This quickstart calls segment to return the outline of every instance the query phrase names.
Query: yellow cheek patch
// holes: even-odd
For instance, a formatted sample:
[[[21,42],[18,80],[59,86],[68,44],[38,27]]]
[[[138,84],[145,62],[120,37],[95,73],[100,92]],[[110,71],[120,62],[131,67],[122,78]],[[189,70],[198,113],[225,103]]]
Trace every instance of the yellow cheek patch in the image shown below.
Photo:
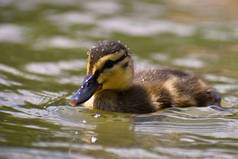
[[[89,75],[91,73],[91,69],[90,66],[91,68],[90,64],[91,60],[90,62],[90,56],[88,56],[87,71],[87,75]]]
[[[133,78],[133,71],[131,67],[123,68],[123,65],[128,62],[130,62],[130,60],[128,57],[121,62],[114,66],[112,69],[106,70],[100,74],[97,81],[103,85],[102,89],[117,89],[121,90],[126,89],[131,85]]]

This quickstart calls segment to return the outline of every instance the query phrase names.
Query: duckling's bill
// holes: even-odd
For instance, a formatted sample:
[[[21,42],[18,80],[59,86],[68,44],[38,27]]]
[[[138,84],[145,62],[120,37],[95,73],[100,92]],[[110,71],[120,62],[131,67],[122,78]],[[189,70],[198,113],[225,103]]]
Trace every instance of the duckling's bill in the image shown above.
[[[97,90],[101,88],[101,86],[97,81],[97,75],[91,75],[87,76],[84,80],[82,85],[78,91],[72,96],[70,103],[70,105],[74,106],[78,106],[78,105],[83,103],[85,102],[92,97],[92,96]]]

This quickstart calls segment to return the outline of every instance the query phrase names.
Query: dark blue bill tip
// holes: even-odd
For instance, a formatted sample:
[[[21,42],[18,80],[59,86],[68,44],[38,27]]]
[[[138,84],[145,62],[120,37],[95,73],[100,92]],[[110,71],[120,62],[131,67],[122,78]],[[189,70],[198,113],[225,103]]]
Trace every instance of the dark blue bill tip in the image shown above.
[[[72,96],[70,103],[70,105],[75,106],[79,105],[85,102],[95,93],[98,88],[99,88],[100,84],[98,84],[96,77],[97,76],[92,75],[88,75],[90,76],[87,76],[84,80],[82,85],[78,91]]]

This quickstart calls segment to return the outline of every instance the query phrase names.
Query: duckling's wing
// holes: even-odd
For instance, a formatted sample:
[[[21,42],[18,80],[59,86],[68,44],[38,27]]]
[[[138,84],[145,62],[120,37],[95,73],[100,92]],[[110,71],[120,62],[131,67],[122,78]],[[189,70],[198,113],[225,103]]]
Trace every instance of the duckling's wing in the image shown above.
[[[135,74],[135,82],[143,86],[147,91],[150,97],[156,108],[160,109],[161,108],[172,106],[184,107],[193,106],[205,106],[214,104],[219,105],[220,103],[220,97],[218,93],[214,89],[201,79],[191,74],[175,70],[167,69],[154,69],[156,70],[142,71]]]

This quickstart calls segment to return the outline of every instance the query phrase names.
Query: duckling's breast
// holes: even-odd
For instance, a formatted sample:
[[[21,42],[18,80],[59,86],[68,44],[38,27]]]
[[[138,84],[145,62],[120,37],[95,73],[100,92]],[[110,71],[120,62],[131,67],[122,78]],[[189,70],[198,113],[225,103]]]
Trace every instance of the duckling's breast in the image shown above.
[[[102,110],[108,111],[112,111],[130,113],[135,113],[139,114],[150,113],[156,111],[156,110],[152,104],[149,95],[145,89],[140,85],[134,85],[129,88],[129,89],[121,91],[106,90],[101,92],[95,96],[94,104],[95,108]]]

